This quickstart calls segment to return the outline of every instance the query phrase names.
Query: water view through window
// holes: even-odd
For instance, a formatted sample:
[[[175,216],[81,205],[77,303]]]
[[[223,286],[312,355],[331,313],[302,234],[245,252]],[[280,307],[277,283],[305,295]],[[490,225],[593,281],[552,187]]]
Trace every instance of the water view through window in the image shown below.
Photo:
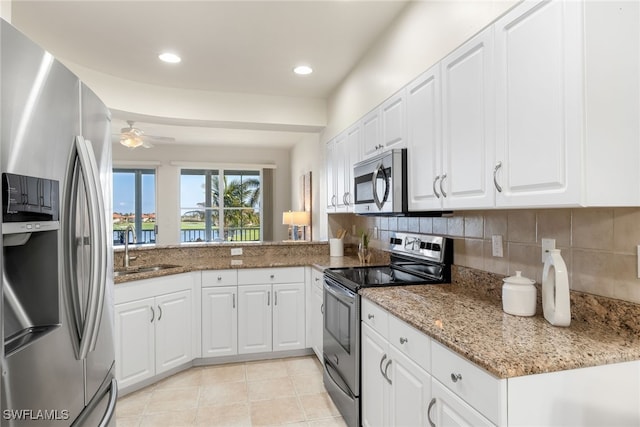
[[[137,243],[155,243],[156,239],[156,182],[155,169],[113,169],[113,245],[123,245],[126,238],[132,243],[133,239],[131,232],[126,233],[127,228],[131,225],[134,229]]]

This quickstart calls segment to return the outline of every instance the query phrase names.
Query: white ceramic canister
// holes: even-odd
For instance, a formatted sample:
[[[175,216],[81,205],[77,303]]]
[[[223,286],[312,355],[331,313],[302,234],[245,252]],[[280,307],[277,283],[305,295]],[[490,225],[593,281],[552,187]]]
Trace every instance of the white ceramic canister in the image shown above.
[[[537,291],[534,285],[535,281],[526,277],[522,276],[521,271],[516,271],[516,275],[503,279],[502,294],[502,299],[503,309],[506,313],[521,316],[531,316],[535,315],[537,302]]]
[[[553,325],[558,326],[569,326],[571,321],[569,288],[567,268],[565,263],[558,249],[552,249],[546,259],[544,266],[542,284],[542,291],[543,313],[546,320]]]

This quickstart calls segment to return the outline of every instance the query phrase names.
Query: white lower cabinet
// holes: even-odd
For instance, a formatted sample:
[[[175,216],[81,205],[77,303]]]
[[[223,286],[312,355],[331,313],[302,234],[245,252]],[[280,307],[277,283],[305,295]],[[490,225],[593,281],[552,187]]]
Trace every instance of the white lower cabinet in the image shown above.
[[[391,334],[385,337],[376,331],[385,331],[384,327],[376,330],[363,321],[361,332],[361,387],[361,410],[363,426],[429,426],[428,409],[431,398],[431,377],[427,371],[410,358],[406,349],[397,347],[392,341]],[[409,344],[416,348],[429,346],[429,339],[425,336],[414,342],[411,333],[416,330],[405,324],[400,327],[410,333],[401,333],[402,345]],[[378,316],[378,321],[386,322],[387,318]],[[362,312],[370,314],[365,305]],[[388,321],[392,322],[390,315]]]
[[[490,426],[494,425],[477,411],[444,386],[438,380],[432,379],[432,400],[429,405],[428,412],[428,416],[435,426],[460,427],[469,427]]]
[[[237,286],[221,286],[221,287],[202,288],[202,357],[230,356],[238,353],[238,312],[237,297],[238,290]]]
[[[116,375],[120,388],[124,388],[189,362],[194,358],[193,348],[194,312],[192,292],[193,278],[189,273],[165,278],[143,280],[116,286],[114,311],[115,319]],[[150,297],[140,298],[141,295],[153,295]]]
[[[294,268],[240,270],[238,274],[238,353],[243,354],[276,351],[304,349],[306,345],[305,326],[305,298],[304,267]]]

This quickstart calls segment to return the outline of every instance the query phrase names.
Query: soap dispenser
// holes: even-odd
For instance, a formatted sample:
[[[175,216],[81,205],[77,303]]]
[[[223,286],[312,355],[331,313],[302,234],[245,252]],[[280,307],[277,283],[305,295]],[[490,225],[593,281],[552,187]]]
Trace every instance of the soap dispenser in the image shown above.
[[[542,291],[543,313],[546,320],[553,325],[558,326],[569,326],[571,321],[570,302],[568,276],[566,265],[558,249],[552,249],[549,253],[545,261],[542,282]]]

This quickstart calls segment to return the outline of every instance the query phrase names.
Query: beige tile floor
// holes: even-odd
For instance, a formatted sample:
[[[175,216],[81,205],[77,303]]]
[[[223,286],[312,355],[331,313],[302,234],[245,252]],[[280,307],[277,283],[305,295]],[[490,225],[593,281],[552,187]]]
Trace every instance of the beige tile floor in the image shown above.
[[[244,426],[285,425],[315,427],[345,426],[344,421],[323,386],[321,365],[315,356],[307,356],[272,360],[191,368],[155,384],[119,399],[116,408],[117,427]]]

